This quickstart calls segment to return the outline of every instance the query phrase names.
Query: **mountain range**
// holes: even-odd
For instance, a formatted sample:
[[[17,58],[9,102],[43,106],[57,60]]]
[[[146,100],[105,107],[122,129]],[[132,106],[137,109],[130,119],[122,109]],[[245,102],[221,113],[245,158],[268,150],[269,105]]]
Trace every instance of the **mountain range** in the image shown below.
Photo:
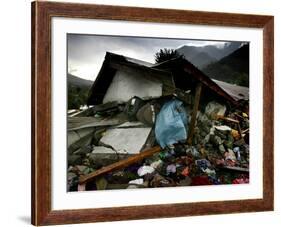
[[[211,63],[216,62],[226,56],[238,49],[241,46],[241,42],[230,42],[221,47],[218,47],[214,45],[198,46],[183,46],[177,49],[177,52],[183,55],[184,55],[185,58],[191,62],[200,69],[204,68],[206,66]]]
[[[214,79],[242,86],[249,86],[249,44],[244,44],[243,46],[216,62],[211,63],[204,67],[203,68],[202,70],[205,74]]]
[[[86,80],[68,73],[67,82],[68,82],[68,86],[73,86],[71,85],[75,86],[89,88],[92,86],[93,82],[94,81],[88,80]]]

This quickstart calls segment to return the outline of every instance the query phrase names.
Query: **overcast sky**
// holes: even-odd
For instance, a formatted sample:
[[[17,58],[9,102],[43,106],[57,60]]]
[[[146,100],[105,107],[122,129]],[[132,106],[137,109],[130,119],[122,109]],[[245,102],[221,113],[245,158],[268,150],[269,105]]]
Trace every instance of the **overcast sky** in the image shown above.
[[[107,36],[86,35],[72,34],[68,34],[68,72],[79,77],[90,80],[95,80],[96,77],[99,71],[107,51],[123,55],[152,63],[154,63],[154,54],[162,48],[169,48],[176,49],[184,45],[200,46],[211,45],[215,45],[221,48],[226,42],[220,42],[193,40],[171,39],[129,37]]]

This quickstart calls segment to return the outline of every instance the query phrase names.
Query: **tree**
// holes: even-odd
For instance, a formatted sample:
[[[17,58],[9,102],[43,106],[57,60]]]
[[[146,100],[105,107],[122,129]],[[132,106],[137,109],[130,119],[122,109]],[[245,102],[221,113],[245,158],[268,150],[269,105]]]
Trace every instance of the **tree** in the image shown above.
[[[175,58],[179,58],[179,57],[183,58],[183,54],[182,56],[181,54],[176,51],[178,50],[163,48],[165,49],[160,49],[155,55],[155,62],[158,63],[162,62]]]
[[[71,86],[70,84],[68,87],[68,109],[79,109],[80,107],[81,106],[86,105],[87,101],[88,93],[89,89],[85,87]]]

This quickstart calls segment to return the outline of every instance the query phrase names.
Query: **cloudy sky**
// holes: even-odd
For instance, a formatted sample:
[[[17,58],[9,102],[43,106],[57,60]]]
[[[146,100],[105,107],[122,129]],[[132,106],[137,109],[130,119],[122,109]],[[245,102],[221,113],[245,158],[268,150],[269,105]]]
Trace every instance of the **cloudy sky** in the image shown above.
[[[95,80],[96,77],[99,71],[107,51],[149,62],[154,63],[154,54],[162,48],[169,48],[176,49],[184,45],[200,46],[211,45],[215,45],[221,48],[226,42],[220,42],[193,40],[153,38],[126,37],[110,36],[82,35],[76,34],[68,34],[67,38],[68,42],[68,72],[79,77],[90,80]]]

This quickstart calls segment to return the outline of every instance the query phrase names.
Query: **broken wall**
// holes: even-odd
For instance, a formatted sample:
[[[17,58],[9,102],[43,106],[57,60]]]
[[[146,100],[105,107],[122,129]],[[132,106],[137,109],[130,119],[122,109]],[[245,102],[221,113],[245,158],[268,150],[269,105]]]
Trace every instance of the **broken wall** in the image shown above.
[[[153,81],[147,79],[143,77],[141,73],[136,70],[133,75],[129,72],[122,70],[118,70],[115,75],[103,99],[103,103],[115,101],[120,102],[125,102],[134,96],[137,96],[141,98],[150,97],[160,97],[162,94],[162,88],[163,86],[161,82]]]

